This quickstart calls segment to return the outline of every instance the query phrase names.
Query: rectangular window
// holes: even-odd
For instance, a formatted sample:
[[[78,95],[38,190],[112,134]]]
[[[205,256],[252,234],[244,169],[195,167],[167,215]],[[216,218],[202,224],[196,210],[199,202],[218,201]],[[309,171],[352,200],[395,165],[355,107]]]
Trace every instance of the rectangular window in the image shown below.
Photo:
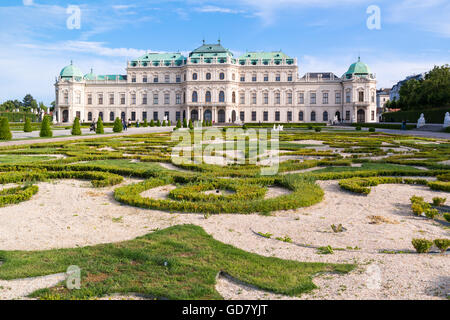
[[[346,95],[346,103],[350,103],[351,101],[351,99],[350,92],[347,92]]]
[[[371,111],[371,120],[374,121],[375,119],[375,112],[373,111]]]
[[[359,92],[359,102],[364,102],[364,92],[360,91],[362,92]]]
[[[310,96],[310,103],[312,104],[316,104],[316,93],[311,93]]]
[[[252,121],[257,121],[257,115],[256,111],[252,111]]]
[[[346,111],[346,117],[345,117],[347,121],[350,120],[350,111]]]
[[[252,104],[256,104],[257,102],[257,94],[256,93],[252,93]]]
[[[240,95],[240,104],[245,104],[245,95],[246,94],[242,93]]]
[[[176,94],[176,104],[181,104],[181,94],[177,93],[179,94]]]
[[[115,104],[114,103],[114,94],[110,94],[109,103],[111,105]]]
[[[90,105],[92,104],[92,96],[90,93],[88,96],[88,103],[87,101],[88,105]]]
[[[287,93],[287,104],[292,104],[292,93]]]
[[[135,83],[136,83],[136,78],[134,75],[132,78],[132,82]]]
[[[125,94],[121,94],[121,105],[125,105]]]
[[[336,92],[335,95],[335,103],[337,104],[341,104],[341,94],[340,92]]]
[[[165,95],[164,93],[164,104],[170,104],[170,94],[166,93]]]
[[[99,94],[98,99],[98,104],[101,105],[103,104],[103,94]]]
[[[281,77],[280,74],[277,74],[276,77],[276,79],[274,79],[278,82],[281,81]]]
[[[263,114],[263,121],[268,121],[268,111],[264,111]]]
[[[268,74],[265,74],[264,77],[264,81],[267,82],[269,81],[269,77]]]
[[[176,82],[179,83],[181,82],[181,75],[176,75]]]
[[[300,104],[304,104],[304,93],[299,93],[298,99],[298,103]]]
[[[258,75],[254,74],[252,76],[252,81],[255,82],[257,81],[257,76]]]
[[[245,120],[245,113],[246,112],[242,111],[240,113],[240,119],[243,123]]]
[[[287,121],[292,121],[292,111],[288,111],[287,114]]]
[[[155,76],[154,79],[154,83],[158,83],[159,81],[158,76]]]
[[[328,93],[323,93],[323,104],[328,104]]]
[[[245,82],[245,75],[241,75],[240,77],[240,81],[243,82]]]
[[[158,113],[159,112],[155,111],[153,113],[153,120],[156,121],[158,120]]]
[[[280,111],[276,111],[275,114],[275,121],[280,121]]]
[[[131,97],[131,102],[134,106],[136,103],[136,94],[132,94]]]
[[[158,94],[154,94],[153,97],[153,103],[154,105],[158,105],[159,103],[159,99]]]
[[[165,75],[165,82],[168,83],[170,82],[170,75]]]
[[[144,75],[143,78],[143,83],[147,83],[148,79],[146,75]]]
[[[131,112],[131,119],[132,121],[136,121],[136,112]]]
[[[147,94],[143,94],[143,99],[142,104],[147,105],[148,99],[147,98]]]
[[[145,110],[142,114],[142,120],[146,120],[147,118],[147,113]]]
[[[269,98],[268,93],[264,93],[264,103],[266,106],[269,102]]]
[[[69,103],[69,98],[68,93],[65,93],[64,96],[64,103],[67,104]]]
[[[275,104],[280,104],[280,93],[275,93]]]
[[[165,119],[168,120],[171,118],[168,116],[170,116],[170,112],[169,111],[165,111],[164,114]]]
[[[180,111],[176,111],[176,121],[180,120],[181,118],[181,112]]]
[[[292,74],[289,74],[287,79],[288,81],[292,81]]]

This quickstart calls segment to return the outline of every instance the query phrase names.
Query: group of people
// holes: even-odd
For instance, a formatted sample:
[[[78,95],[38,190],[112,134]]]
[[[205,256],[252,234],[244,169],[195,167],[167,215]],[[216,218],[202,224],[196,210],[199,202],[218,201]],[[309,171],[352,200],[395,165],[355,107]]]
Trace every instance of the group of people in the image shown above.
[[[128,119],[128,121],[125,121],[125,119],[122,119],[122,124],[124,132],[125,131],[127,131],[128,127],[131,127],[131,119]],[[137,127],[139,127],[139,119],[137,122]]]

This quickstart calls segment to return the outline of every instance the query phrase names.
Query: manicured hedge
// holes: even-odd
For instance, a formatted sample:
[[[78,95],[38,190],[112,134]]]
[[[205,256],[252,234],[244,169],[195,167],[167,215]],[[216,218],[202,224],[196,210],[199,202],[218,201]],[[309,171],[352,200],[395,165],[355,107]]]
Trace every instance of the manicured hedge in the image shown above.
[[[0,117],[5,117],[7,118],[9,122],[20,122],[24,121],[25,118],[30,118],[32,122],[34,122],[38,121],[38,117],[36,114],[23,112],[0,112]]]
[[[38,192],[38,187],[34,185],[19,187],[4,189],[0,191],[0,208],[11,204],[16,204],[31,199],[32,196]]]
[[[417,123],[418,119],[420,118],[420,114],[423,113],[427,123],[431,123],[442,124],[444,121],[445,113],[450,112],[450,108],[443,108],[439,109],[434,109],[414,111],[403,111],[384,113],[382,118],[387,122],[401,122],[405,120],[411,123]]]
[[[354,127],[376,128],[387,129],[398,129],[398,130],[402,129],[402,125],[400,124],[377,123],[352,123],[354,124],[350,124]],[[410,130],[416,128],[416,125],[408,124],[406,126],[407,131],[408,130]]]

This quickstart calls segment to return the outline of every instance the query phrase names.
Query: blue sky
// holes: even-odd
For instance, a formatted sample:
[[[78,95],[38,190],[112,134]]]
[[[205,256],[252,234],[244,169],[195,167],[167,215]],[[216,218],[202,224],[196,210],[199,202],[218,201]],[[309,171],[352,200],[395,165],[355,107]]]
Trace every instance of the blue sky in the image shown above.
[[[147,51],[178,51],[186,53],[201,45],[203,39],[213,44],[220,37],[222,44],[237,55],[247,51],[282,50],[290,56],[298,58],[300,75],[313,71],[331,71],[340,76],[358,56],[369,65],[378,78],[378,87],[389,87],[408,75],[428,70],[434,66],[450,62],[450,0],[369,0],[147,0],[101,0],[97,1],[77,0],[1,0],[0,8],[0,102],[10,99],[22,98],[27,92],[48,104],[54,100],[54,80],[62,68],[72,60],[87,74],[92,66],[97,74],[125,73],[126,61],[137,57]],[[381,11],[381,30],[368,30],[366,23],[369,16],[366,11],[370,5],[377,5]],[[81,10],[81,29],[68,29],[66,23],[70,15],[66,12],[68,5],[77,5]]]

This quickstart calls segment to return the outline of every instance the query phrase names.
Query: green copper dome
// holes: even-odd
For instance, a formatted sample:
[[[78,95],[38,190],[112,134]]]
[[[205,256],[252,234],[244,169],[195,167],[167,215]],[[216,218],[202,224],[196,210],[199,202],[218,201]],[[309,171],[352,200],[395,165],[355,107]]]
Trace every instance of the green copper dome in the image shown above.
[[[358,61],[354,63],[350,66],[348,70],[344,75],[347,78],[351,78],[352,75],[370,75],[371,73],[370,69],[367,64],[364,63],[360,61],[360,58],[358,58]]]
[[[93,73],[93,69],[92,68],[90,73],[85,75],[84,78],[86,80],[95,80],[97,79],[97,75]]]
[[[78,78],[82,79],[83,78],[83,74],[82,71],[71,62],[71,64],[63,68],[60,73],[61,78]]]

